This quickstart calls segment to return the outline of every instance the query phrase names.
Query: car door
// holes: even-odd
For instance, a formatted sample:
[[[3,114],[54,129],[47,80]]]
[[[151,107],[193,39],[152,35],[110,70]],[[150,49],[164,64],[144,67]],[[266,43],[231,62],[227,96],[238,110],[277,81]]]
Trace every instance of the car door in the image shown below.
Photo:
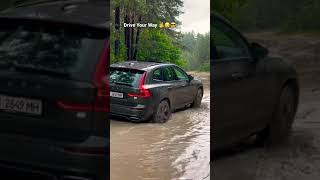
[[[214,58],[212,63],[213,75],[212,79],[213,87],[213,112],[215,137],[214,138],[217,145],[228,144],[248,135],[254,131],[255,123],[258,115],[256,111],[255,103],[258,99],[258,95],[259,83],[256,71],[256,64],[251,56],[249,46],[246,40],[236,31],[234,29],[219,18],[215,18],[215,21],[213,29],[213,48],[215,52]]]
[[[181,88],[183,87],[183,83],[178,81],[177,80],[175,73],[172,67],[171,66],[167,66],[163,68],[164,81],[168,84],[168,86],[169,98],[171,103],[171,107],[173,110],[181,107],[182,101]]]
[[[196,93],[195,87],[191,84],[188,76],[187,73],[180,68],[176,66],[174,66],[172,67],[175,73],[177,81],[178,82],[180,83],[179,93],[181,93],[181,106],[186,105],[190,103],[194,100]]]

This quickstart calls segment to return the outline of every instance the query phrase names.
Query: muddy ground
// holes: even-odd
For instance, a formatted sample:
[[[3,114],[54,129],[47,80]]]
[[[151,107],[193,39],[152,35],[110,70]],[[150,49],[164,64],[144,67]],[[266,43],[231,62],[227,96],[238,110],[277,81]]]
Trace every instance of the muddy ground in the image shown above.
[[[232,149],[227,152],[220,154],[214,162],[212,175],[214,180],[302,180],[316,180],[320,179],[320,37],[308,34],[282,35],[270,32],[247,34],[249,38],[268,47],[272,56],[280,56],[295,66],[299,74],[301,89],[300,103],[290,139],[288,143],[276,148],[259,148],[251,147],[249,143],[244,142],[242,146]]]
[[[111,158],[110,162],[111,180],[181,180],[185,179],[196,180],[210,180],[210,104],[209,73],[200,73],[190,72],[197,78],[203,81],[205,88],[201,107],[196,109],[188,109],[173,113],[169,121],[164,124],[159,124],[143,123],[139,124],[116,120],[111,120]]]

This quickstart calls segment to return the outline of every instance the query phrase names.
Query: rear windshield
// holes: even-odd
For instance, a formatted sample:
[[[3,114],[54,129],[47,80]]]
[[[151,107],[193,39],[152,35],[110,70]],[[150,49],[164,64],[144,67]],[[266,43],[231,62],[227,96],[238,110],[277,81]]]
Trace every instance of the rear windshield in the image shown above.
[[[57,26],[55,27],[40,25],[33,26],[29,25],[17,25],[11,24],[7,26],[0,26],[0,65],[8,64],[19,67],[21,69],[32,69],[36,72],[51,72],[65,74],[69,76],[85,80],[89,78],[87,77],[92,71],[93,66],[91,66],[91,70],[87,69],[91,64],[96,64],[102,52],[105,41],[105,36],[97,35],[96,32],[89,32],[91,31],[82,32],[73,28],[69,28],[65,26]]]
[[[122,68],[111,68],[110,71],[110,80],[111,84],[114,84],[127,86],[134,87],[138,87],[140,83],[140,79],[141,79],[144,72],[144,71],[135,70]]]

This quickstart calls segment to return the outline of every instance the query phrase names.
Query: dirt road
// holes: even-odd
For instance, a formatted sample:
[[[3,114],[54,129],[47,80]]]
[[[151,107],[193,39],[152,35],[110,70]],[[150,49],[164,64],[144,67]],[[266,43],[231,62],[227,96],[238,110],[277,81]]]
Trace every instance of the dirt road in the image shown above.
[[[168,122],[164,124],[155,124],[147,123],[137,124],[124,121],[111,121],[111,163],[111,180],[181,180],[185,179],[196,180],[210,180],[210,167],[209,163],[210,159],[210,106],[209,73],[192,73],[196,77],[202,80],[205,86],[204,95],[201,107],[196,109],[188,109],[174,113]]]
[[[249,34],[248,37],[267,46],[273,56],[281,56],[295,66],[299,74],[301,87],[301,91],[300,104],[293,128],[292,135],[289,142],[280,147],[268,149],[260,148],[252,148],[249,144],[245,144],[237,150],[234,150],[219,156],[213,166],[213,179],[220,180],[301,180],[315,180],[320,179],[320,38],[313,35],[304,34],[288,35],[279,35],[269,32],[261,33]]]

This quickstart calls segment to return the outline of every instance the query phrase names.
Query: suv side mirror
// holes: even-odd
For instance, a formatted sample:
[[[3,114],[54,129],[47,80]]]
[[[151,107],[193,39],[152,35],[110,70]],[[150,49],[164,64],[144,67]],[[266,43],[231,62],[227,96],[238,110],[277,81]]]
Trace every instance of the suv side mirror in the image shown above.
[[[192,75],[188,75],[189,79],[189,81],[195,80],[194,79],[194,77]]]
[[[267,49],[261,45],[257,43],[253,42],[251,45],[251,51],[253,55],[253,58],[257,60],[260,59],[261,59],[267,56],[269,52],[268,49]]]

